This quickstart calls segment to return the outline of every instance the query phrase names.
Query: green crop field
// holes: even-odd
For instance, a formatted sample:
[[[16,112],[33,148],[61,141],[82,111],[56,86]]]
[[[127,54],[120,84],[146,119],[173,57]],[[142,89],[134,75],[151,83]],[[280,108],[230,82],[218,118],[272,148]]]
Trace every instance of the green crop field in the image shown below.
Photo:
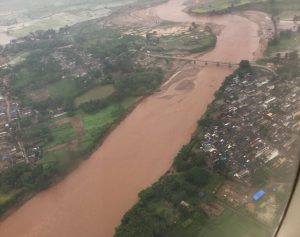
[[[68,123],[55,128],[51,129],[52,138],[53,140],[49,143],[48,143],[46,148],[50,148],[60,144],[63,144],[69,142],[74,138],[75,134],[74,130],[71,124],[69,123]]]
[[[77,107],[81,104],[94,100],[99,100],[107,98],[109,96],[115,92],[115,89],[113,85],[106,85],[102,86],[98,86],[88,91],[75,99],[75,104]]]
[[[76,83],[75,81],[71,80],[61,80],[48,86],[48,90],[51,98],[55,98],[53,99],[60,98],[64,98],[66,99],[70,98],[74,98],[78,92],[79,89],[77,88]]]
[[[81,139],[79,146],[79,150],[84,150],[96,145],[99,140],[111,125],[128,109],[134,104],[136,98],[129,98],[120,103],[113,104],[103,109],[96,113],[92,114],[83,114],[83,122],[85,131],[85,135]]]
[[[200,32],[202,33],[192,34],[187,34],[175,35],[163,36],[160,38],[160,42],[159,46],[165,49],[166,50],[177,50],[175,49],[184,50],[188,50],[194,52],[198,51],[200,52],[207,48],[212,47],[215,45],[216,39],[211,33],[207,32]]]
[[[6,202],[12,198],[20,191],[17,190],[16,190],[12,191],[13,192],[2,194],[4,193],[0,193],[0,205]]]
[[[261,2],[261,0],[233,0],[229,1],[219,0],[214,0],[210,1],[205,1],[205,2],[200,4],[191,10],[194,13],[208,13],[213,11],[220,12],[228,9],[228,8],[241,6],[250,3]]]
[[[9,61],[9,65],[14,66],[23,62],[29,54],[30,53],[26,52],[24,53],[20,53],[13,58]]]
[[[49,162],[58,162],[59,164],[58,168],[61,173],[63,173],[73,167],[78,163],[75,160],[79,161],[82,156],[88,152],[98,144],[99,140],[112,125],[124,112],[134,104],[136,98],[129,98],[118,104],[114,104],[103,109],[97,113],[91,114],[87,114],[83,113],[82,116],[85,131],[79,142],[76,150],[72,151],[67,147],[54,151],[48,152],[46,151],[43,157],[39,162],[43,164],[47,164]],[[51,130],[53,141],[47,145],[46,149],[54,146],[60,144],[70,141],[74,138],[75,134],[73,127],[69,124],[65,124]]]
[[[276,52],[282,52],[290,50],[300,50],[300,33],[298,33],[296,34],[290,38],[281,38],[278,43],[279,44],[272,45],[267,49],[266,54],[269,55]]]
[[[17,76],[17,78],[14,82],[14,88],[21,88],[31,83],[34,80],[31,78],[34,78],[33,73],[29,70],[25,68],[22,68],[19,72]]]
[[[264,228],[262,224],[259,224],[255,221],[248,217],[237,212],[233,210],[226,209],[222,215],[214,220],[210,220],[196,236],[199,237],[221,237],[219,236],[226,237],[238,236],[249,237],[269,237],[271,233]]]
[[[190,226],[184,227],[181,223],[171,230],[165,237],[183,237],[187,236],[192,237],[231,237],[235,236],[248,237],[268,237],[272,234],[262,226],[264,225],[257,222],[247,215],[225,207],[225,210],[221,216],[211,219],[207,219],[207,217],[201,217],[201,213],[196,213],[192,216]]]
[[[105,16],[110,12],[109,7],[120,6],[135,2],[135,0],[86,0],[80,1],[76,0],[72,1],[68,0],[55,1],[55,2],[43,0],[3,0],[0,4],[0,15],[7,15],[8,19],[15,17],[17,21],[22,23],[25,25],[11,26],[8,32],[9,35],[16,37],[24,36],[31,32],[39,30],[46,30],[50,28],[58,28],[67,25],[72,25],[81,22]],[[12,10],[16,10],[13,16],[6,13]]]
[[[49,163],[56,162],[58,163],[58,167],[59,173],[65,174],[64,173],[67,171],[71,169],[77,165],[79,160],[80,160],[80,154],[79,154],[75,152],[69,150],[71,149],[65,148],[63,149],[49,152],[45,153],[43,159],[38,162],[44,165],[45,165]]]
[[[252,10],[263,11],[273,15],[278,16],[282,19],[293,19],[294,16],[300,14],[300,5],[298,0],[278,0],[274,1],[264,0],[234,0],[230,1],[216,0],[207,1],[197,5],[197,6],[191,8],[191,12],[203,14],[208,13],[225,13],[229,11],[236,10]]]
[[[45,153],[44,157],[43,158],[40,162],[43,163],[51,162],[55,161],[59,161],[65,157],[68,157],[70,153],[69,149],[65,148],[66,149],[63,149],[56,151]]]

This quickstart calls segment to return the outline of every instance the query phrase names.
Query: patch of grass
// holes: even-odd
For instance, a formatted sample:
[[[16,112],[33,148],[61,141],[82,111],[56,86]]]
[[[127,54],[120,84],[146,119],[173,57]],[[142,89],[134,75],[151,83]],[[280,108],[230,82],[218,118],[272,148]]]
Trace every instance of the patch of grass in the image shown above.
[[[43,159],[39,162],[44,163],[51,162],[59,160],[61,157],[65,157],[68,156],[69,152],[67,149],[62,149],[62,150],[46,153],[45,152]]]
[[[53,139],[48,145],[47,143],[47,148],[50,148],[60,144],[63,144],[69,142],[74,138],[75,134],[74,130],[71,124],[69,123],[58,127],[54,128],[51,130],[52,138]]]
[[[47,63],[43,63],[42,60],[43,58],[48,56],[47,50],[43,51],[39,50],[34,50],[29,54],[21,55],[17,58],[17,62],[14,68],[14,72],[16,73],[15,81],[13,79],[12,88],[15,92],[20,94],[24,93],[24,90],[29,90],[33,89],[34,90],[42,88],[51,83],[54,83],[62,78],[62,71],[60,66],[53,57],[49,56]],[[24,57],[27,60],[22,61]]]
[[[106,98],[115,92],[115,89],[113,85],[105,85],[103,86],[98,86],[88,91],[75,99],[75,104],[78,108],[79,105],[89,101],[105,99]]]
[[[5,193],[0,193],[0,205],[14,198],[14,196],[18,194],[19,192],[19,190],[14,190],[14,191],[7,193],[3,194]]]
[[[10,36],[19,37],[24,36],[30,33],[38,30],[57,29],[66,25],[74,25],[74,24],[105,16],[109,13],[108,9],[98,6],[104,3],[106,7],[111,4],[120,5],[124,5],[135,1],[127,0],[119,1],[121,0],[110,1],[106,0],[96,1],[92,1],[88,0],[80,2],[76,1],[74,2],[64,1],[64,0],[59,2],[59,6],[48,1],[43,4],[35,4],[29,3],[25,5],[23,9],[28,9],[26,16],[30,19],[36,20],[28,22],[28,24],[21,28],[12,29],[8,32]],[[25,4],[21,3],[20,5]]]
[[[31,85],[29,84],[33,81],[34,75],[31,71],[26,68],[22,68],[19,72],[17,78],[18,79],[14,81],[13,87],[16,88],[22,88],[26,86],[27,85]]]
[[[223,183],[225,179],[224,176],[219,175],[215,174],[217,175],[212,175],[209,182],[203,189],[204,191],[208,193],[212,193],[215,192],[218,187]]]
[[[222,12],[233,7],[236,7],[245,5],[250,3],[261,2],[261,0],[237,0],[233,1],[215,0],[211,0],[213,1],[208,1],[197,6],[191,10],[191,12],[196,13],[200,13],[204,14],[205,13],[218,12]]]
[[[68,171],[75,167],[82,158],[82,154],[81,154],[77,151],[72,151],[67,148],[62,149],[57,151],[48,152],[44,154],[43,159],[39,161],[39,163],[44,164],[55,162],[57,162],[58,166],[57,165],[58,173],[59,174],[64,174]]]
[[[193,236],[202,237],[229,237],[236,236],[251,237],[255,236],[256,237],[268,237],[272,234],[270,232],[263,228],[263,226],[259,224],[248,216],[240,214],[234,210],[229,209],[225,209],[222,215],[214,219],[209,220],[206,224],[202,229],[202,230]]]
[[[243,5],[239,7],[236,7],[236,10],[254,10],[263,11],[276,16],[280,16],[282,15],[286,18],[288,13],[289,14],[292,12],[296,12],[300,11],[300,7],[299,2],[298,0],[286,0],[266,1],[268,0],[262,1],[263,0],[260,1],[251,3]],[[290,20],[294,15],[291,15],[289,17]]]
[[[60,19],[47,18],[49,19],[45,19],[38,21],[38,22],[23,28],[12,30],[8,32],[9,35],[15,37],[20,37],[28,35],[30,32],[34,32],[40,30],[45,30],[49,29],[62,27],[68,24],[68,22]]]
[[[292,18],[296,15],[300,15],[300,9],[297,9],[299,7],[295,8],[294,9],[296,10],[290,10],[284,11],[279,14],[280,19],[283,20],[289,20],[294,19]]]
[[[117,110],[117,106],[115,105],[111,105],[97,113],[93,114],[84,114],[83,119],[85,130],[86,133],[82,140],[91,139],[93,140],[98,137],[99,134],[101,134],[103,128],[112,124],[114,120],[114,118],[113,113]]]
[[[19,54],[11,60],[9,61],[9,65],[14,66],[21,63],[26,60],[26,57],[30,54],[27,52],[23,52],[25,53],[21,53]]]
[[[135,100],[134,98],[127,98],[120,103],[116,103],[106,107],[97,113],[91,114],[83,113],[83,122],[85,130],[85,135],[81,139],[79,147],[80,150],[84,150],[94,146],[99,142],[99,140],[112,125],[116,120],[120,118],[126,111],[129,108],[134,104]]]
[[[171,50],[185,50],[189,51],[193,53],[201,52],[207,49],[215,46],[216,42],[216,38],[211,31],[205,31],[203,32],[193,32],[186,34],[172,35],[164,36],[160,37],[160,42],[158,46],[168,51]]]
[[[300,10],[299,0],[278,0],[274,1],[264,0],[236,0],[231,1],[215,0],[205,2],[194,7],[190,10],[192,13],[207,14],[222,14],[227,13],[232,11],[247,10],[252,10],[263,11],[273,15],[282,17],[284,19],[292,19],[294,15],[299,14]]]
[[[199,209],[189,216],[192,218],[182,220],[169,230],[164,236],[165,237],[197,237],[199,232],[202,230],[207,221],[207,216]],[[188,224],[188,226],[185,225]]]
[[[54,99],[60,98],[69,99],[73,98],[77,95],[78,91],[79,91],[77,86],[76,81],[72,80],[62,80],[48,86],[48,89],[50,97]]]
[[[135,102],[136,98],[126,98],[122,102],[113,104],[103,109],[97,113],[91,114],[83,113],[82,116],[85,131],[84,135],[80,140],[77,148],[75,151],[71,151],[66,148],[62,148],[61,150],[50,152],[45,153],[41,162],[48,162],[59,161],[59,163],[62,163],[63,168],[60,169],[64,170],[73,165],[72,159],[78,158],[83,156],[87,154],[93,148],[97,145],[100,139],[105,133],[113,124],[116,120],[120,118]],[[55,128],[51,130],[53,141],[46,146],[45,150],[60,144],[63,144],[72,140],[75,136],[75,132],[71,124],[66,124]]]
[[[113,28],[109,28],[99,29],[100,28],[96,26],[98,25],[91,24],[88,22],[84,22],[80,24],[71,28],[71,35],[73,35],[74,43],[83,48],[87,49],[93,45],[97,45],[100,42],[104,42],[108,40],[120,38],[121,36],[120,32],[117,29]]]
[[[300,49],[300,33],[298,33],[289,38],[280,38],[279,42],[277,44],[269,46],[266,52],[267,55],[269,55],[276,52],[280,52],[284,51],[295,50]]]
[[[8,209],[14,206],[15,206],[16,202],[17,204],[19,200],[21,200],[26,193],[26,189],[16,189],[8,193],[0,193],[0,216],[5,213]]]

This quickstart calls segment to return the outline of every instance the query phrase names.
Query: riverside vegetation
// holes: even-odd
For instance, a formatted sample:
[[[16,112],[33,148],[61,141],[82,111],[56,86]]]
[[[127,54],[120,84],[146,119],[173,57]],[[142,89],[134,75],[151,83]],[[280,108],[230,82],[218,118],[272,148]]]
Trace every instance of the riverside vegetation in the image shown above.
[[[298,0],[239,0],[230,2],[226,2],[218,0],[213,0],[208,3],[204,4],[197,4],[190,8],[190,12],[198,14],[224,14],[236,11],[245,10],[254,10],[267,12],[273,16],[284,18],[292,18],[296,17],[300,15],[300,8]]]
[[[216,193],[221,186],[232,179],[230,172],[230,168],[226,166],[225,162],[220,161],[211,169],[207,162],[208,154],[199,151],[198,147],[201,146],[201,131],[213,126],[224,126],[223,122],[210,118],[220,98],[222,102],[224,89],[236,76],[241,77],[246,74],[252,74],[257,78],[261,71],[250,67],[244,60],[237,71],[226,79],[220,89],[216,94],[216,99],[208,109],[206,115],[199,120],[198,127],[190,142],[182,148],[176,157],[171,169],[153,185],[139,193],[139,201],[124,216],[120,225],[116,230],[115,237],[138,236],[156,237],[161,236],[179,237],[186,236],[218,236],[222,235],[239,236],[252,231],[253,236],[271,236],[273,229],[278,226],[277,222],[272,225],[262,225],[253,218],[253,214],[242,208],[231,207],[229,203],[224,203]],[[270,43],[266,51],[266,57],[258,60],[258,64],[274,64],[279,79],[285,81],[299,81],[299,61],[297,49],[299,45],[299,32],[293,32],[289,30],[284,30],[279,32]],[[293,180],[293,171],[286,165],[285,168],[276,169],[274,173],[267,169],[259,169],[250,177],[255,186],[262,187],[273,177],[281,177],[288,186]],[[225,211],[219,216],[210,217],[203,207],[203,203],[212,207],[217,203],[224,205]],[[285,195],[276,193],[280,208],[274,219],[278,220],[286,205],[290,191],[289,188]],[[278,9],[278,16],[290,6],[277,0],[272,9]],[[265,9],[270,10],[270,2],[264,3],[245,3],[245,7],[258,7],[265,6]],[[261,127],[261,132],[265,137],[271,131],[267,128]],[[274,90],[277,96],[288,92]],[[241,185],[236,183],[237,189],[241,189]],[[276,111],[281,111],[278,107]],[[299,116],[294,119],[299,119]]]
[[[10,63],[1,67],[0,72],[1,80],[6,81],[5,85],[1,87],[1,93],[18,105],[18,117],[8,122],[10,138],[9,143],[20,144],[26,157],[12,158],[7,169],[3,170],[0,174],[0,214],[4,213],[18,202],[23,200],[25,196],[46,188],[74,168],[97,147],[112,127],[130,111],[141,97],[149,95],[159,87],[164,78],[164,73],[162,69],[155,66],[140,66],[138,59],[140,52],[152,47],[154,43],[145,37],[138,35],[126,35],[124,30],[116,27],[99,27],[99,20],[95,20],[70,27],[66,26],[56,30],[39,30],[21,38],[13,40],[11,44],[1,48],[2,55],[11,59]],[[192,42],[198,53],[215,45],[215,37],[208,28],[204,33],[210,40]],[[189,36],[185,35],[184,41],[190,41]],[[176,41],[172,44],[176,48]],[[182,44],[180,39],[177,44]],[[190,53],[189,48],[185,49]]]

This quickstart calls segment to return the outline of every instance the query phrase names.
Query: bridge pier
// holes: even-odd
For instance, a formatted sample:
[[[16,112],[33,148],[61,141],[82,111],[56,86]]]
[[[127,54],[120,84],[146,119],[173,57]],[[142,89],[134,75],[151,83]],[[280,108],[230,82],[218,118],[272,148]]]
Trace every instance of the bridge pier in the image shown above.
[[[197,59],[193,58],[188,58],[177,56],[179,57],[173,56],[155,55],[151,55],[150,52],[145,54],[148,56],[158,58],[165,58],[188,62],[192,64],[198,64],[202,66],[214,65],[218,67],[223,66],[231,68],[234,67],[238,67],[239,65],[238,63],[232,62],[213,61]],[[266,70],[271,71],[275,76],[276,74],[274,72],[266,67],[264,67]],[[256,66],[256,62],[251,62],[251,65]],[[257,65],[258,67],[262,67],[264,66],[258,65]]]

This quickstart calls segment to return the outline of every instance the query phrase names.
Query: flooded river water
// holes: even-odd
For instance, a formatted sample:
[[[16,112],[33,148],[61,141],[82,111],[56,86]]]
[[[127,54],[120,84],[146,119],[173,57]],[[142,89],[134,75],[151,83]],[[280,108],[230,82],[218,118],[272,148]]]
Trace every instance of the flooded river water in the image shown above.
[[[207,106],[213,99],[214,92],[218,89],[225,77],[233,71],[225,67],[208,67],[202,69],[198,66],[193,64],[182,67],[173,78],[163,85],[160,91],[145,99],[107,138],[101,147],[85,162],[61,182],[47,190],[38,194],[6,219],[0,223],[0,237],[111,237],[122,216],[137,200],[137,193],[150,185],[168,170],[175,156],[182,146],[187,143],[196,127],[196,122],[205,111]],[[172,0],[167,3],[150,9],[148,13],[155,14],[163,19],[180,22],[204,21],[224,25],[222,32],[218,35],[218,42],[215,49],[203,56],[204,58],[223,61],[238,62],[242,59],[253,59],[254,53],[259,48],[258,25],[240,16],[233,15],[211,18],[200,18],[190,16],[183,12],[182,0]]]

